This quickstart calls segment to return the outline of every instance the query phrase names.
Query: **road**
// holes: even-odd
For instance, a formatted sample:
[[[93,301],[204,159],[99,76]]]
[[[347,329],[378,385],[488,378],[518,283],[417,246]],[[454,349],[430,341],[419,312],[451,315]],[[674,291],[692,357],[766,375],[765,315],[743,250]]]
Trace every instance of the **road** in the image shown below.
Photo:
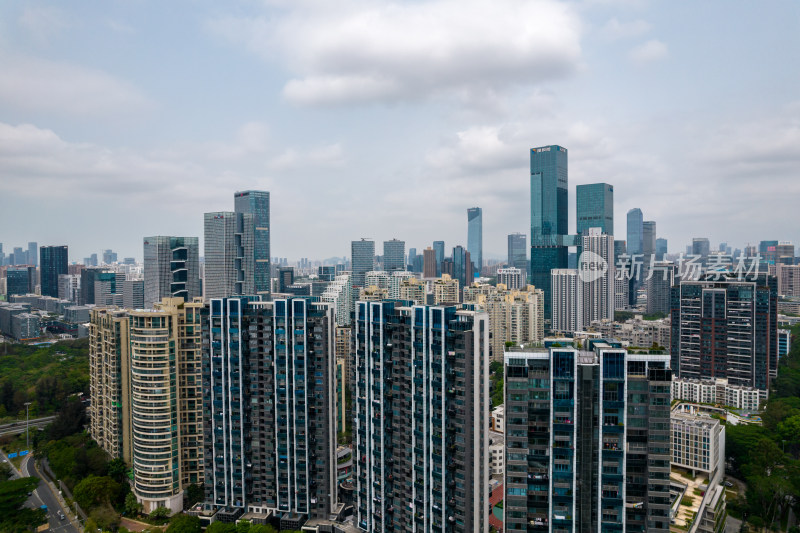
[[[40,475],[36,471],[33,465],[33,460],[31,454],[23,460],[21,467],[21,474],[9,460],[8,463],[12,469],[13,474],[12,479],[19,477],[33,477],[40,478],[39,484],[32,494],[29,498],[27,504],[34,508],[38,508],[42,505],[46,505],[48,509],[48,523],[51,531],[55,533],[79,533],[77,529],[70,523],[69,517],[64,520],[58,519],[57,510],[60,509],[67,517],[66,510],[59,503],[57,497],[46,482],[42,480]],[[4,461],[8,460],[7,456],[0,449],[0,457]]]
[[[24,433],[26,426],[26,420],[22,420],[13,423],[0,425],[0,436],[19,434]],[[30,420],[28,420],[28,428],[43,428],[55,419],[55,416],[49,416]]]

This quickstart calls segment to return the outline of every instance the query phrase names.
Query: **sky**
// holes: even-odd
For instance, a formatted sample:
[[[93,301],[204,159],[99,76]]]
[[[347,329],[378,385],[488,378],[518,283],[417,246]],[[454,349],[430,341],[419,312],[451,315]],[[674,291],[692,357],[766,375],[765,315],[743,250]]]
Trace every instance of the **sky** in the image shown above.
[[[379,243],[397,237],[419,251],[441,239],[448,250],[467,241],[467,207],[483,207],[484,258],[505,258],[508,233],[530,233],[529,148],[557,143],[569,150],[570,230],[575,230],[575,184],[606,182],[615,186],[615,237],[625,239],[625,212],[638,206],[675,253],[700,236],[739,247],[762,240],[800,241],[797,220],[800,181],[800,2],[652,2],[645,0],[410,0],[116,1],[3,2],[0,6],[0,239],[6,253],[29,242],[69,245],[71,262],[108,248],[141,259],[144,235],[202,236],[203,212],[233,210],[233,192],[252,188],[271,192],[272,256],[294,259],[350,256],[350,241],[369,236]]]

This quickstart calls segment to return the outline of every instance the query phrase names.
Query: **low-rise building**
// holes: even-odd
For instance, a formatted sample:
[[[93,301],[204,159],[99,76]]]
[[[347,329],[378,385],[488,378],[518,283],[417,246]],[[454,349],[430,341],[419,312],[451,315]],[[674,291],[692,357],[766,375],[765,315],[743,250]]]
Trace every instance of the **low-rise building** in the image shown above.
[[[649,348],[654,344],[670,350],[671,322],[669,318],[654,320],[644,320],[641,315],[637,315],[623,322],[607,320],[594,321],[587,330],[597,332],[604,338],[613,338],[620,341],[623,345]]]
[[[758,410],[760,402],[760,392],[753,387],[730,385],[727,379],[722,378],[703,380],[684,378],[674,378],[672,384],[672,399],[697,403],[716,404],[721,404],[738,409],[747,410]]]
[[[720,421],[705,414],[672,411],[671,417],[672,465],[689,470],[694,474],[701,472],[707,474],[712,483],[718,482],[724,473],[725,427],[721,425]]]

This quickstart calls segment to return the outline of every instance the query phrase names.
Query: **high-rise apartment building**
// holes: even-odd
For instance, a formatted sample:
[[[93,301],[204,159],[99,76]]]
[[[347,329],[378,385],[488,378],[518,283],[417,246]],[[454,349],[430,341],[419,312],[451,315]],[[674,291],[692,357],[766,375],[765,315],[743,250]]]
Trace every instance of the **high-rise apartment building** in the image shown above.
[[[205,409],[205,472],[206,506],[216,511],[216,520],[233,522],[246,512],[264,515],[271,512],[282,515],[281,529],[298,529],[305,518],[328,518],[337,502],[336,479],[336,409],[334,313],[330,304],[310,302],[304,298],[280,299],[270,302],[258,302],[243,298],[211,299],[203,321],[203,382]]]
[[[482,208],[478,207],[474,207],[467,210],[468,222],[468,232],[467,247],[473,262],[475,269],[479,275],[483,267],[483,256],[482,252],[483,248],[482,227]]]
[[[583,316],[581,320],[581,328],[585,327],[596,320],[613,319],[615,304],[615,266],[613,262],[614,246],[613,236],[605,233],[599,228],[588,228],[581,234],[582,253],[578,267],[583,301],[582,306]]]
[[[202,414],[200,317],[203,304],[200,298],[188,303],[181,298],[169,298],[153,305],[155,309],[121,312],[114,310],[98,309],[93,311],[90,326],[90,382],[93,398],[99,397],[98,404],[93,403],[90,413],[92,434],[110,455],[125,459],[133,469],[133,492],[146,514],[164,505],[174,514],[183,508],[183,491],[191,484],[203,484],[203,427]]]
[[[332,304],[335,312],[335,319],[337,326],[349,326],[352,322],[353,298],[351,294],[352,288],[351,275],[348,271],[338,275],[327,287],[320,298],[320,301],[327,302]]]
[[[531,284],[544,291],[545,307],[545,320],[549,321],[552,316],[552,303],[551,270],[568,268],[568,162],[567,149],[560,146],[553,145],[530,149],[531,163],[531,233],[530,278]]]
[[[366,532],[431,531],[488,532],[489,494],[488,430],[489,426],[488,350],[489,334],[486,314],[460,310],[455,307],[398,306],[397,302],[358,302],[355,322],[354,387],[355,526]]]
[[[442,272],[442,262],[445,258],[444,253],[445,245],[445,241],[433,241],[433,248],[435,252],[436,264],[436,276],[441,276]]]
[[[671,294],[671,366],[677,377],[695,379],[727,378],[730,385],[756,387],[766,397],[770,382],[777,374],[777,282],[774,277],[761,273],[754,279],[719,276],[720,279],[686,280],[673,287]]]
[[[521,233],[508,234],[508,258],[507,262],[509,267],[517,268],[523,271],[527,280],[528,271],[527,258],[527,238],[525,234]]]
[[[442,274],[441,277],[433,282],[434,305],[451,304],[460,302],[461,286],[459,280],[453,278],[447,274]]]
[[[474,304],[476,308],[484,311],[488,314],[490,333],[490,356],[493,361],[502,362],[505,343],[510,342],[518,344],[543,341],[544,335],[544,320],[543,315],[544,299],[543,292],[530,285],[522,289],[513,289],[500,283],[496,286],[476,283],[464,289],[464,302]]]
[[[527,276],[526,271],[518,268],[511,267],[507,268],[499,268],[497,271],[497,283],[505,285],[509,289],[522,289],[527,285],[526,280]]]
[[[405,242],[397,239],[392,239],[383,243],[384,251],[383,259],[384,263],[384,270],[391,272],[392,271],[401,271],[406,270],[405,253]]]
[[[775,275],[777,279],[778,293],[780,297],[800,297],[800,265],[786,265],[778,262],[775,266]]]
[[[58,297],[58,277],[59,275],[68,273],[68,248],[65,244],[60,246],[42,246],[40,249],[40,274],[41,294],[44,296]]]
[[[512,348],[505,356],[505,433],[504,530],[509,532],[566,531],[588,531],[668,532],[670,525],[670,390],[671,374],[668,355],[637,355],[604,341],[588,341],[586,352],[567,347],[554,347],[546,351]]]
[[[583,329],[583,298],[582,283],[577,269],[553,269],[551,273],[552,301],[552,322],[551,327],[553,331],[565,333],[579,331]]]
[[[593,184],[581,185],[576,186],[576,222],[577,234],[580,236],[590,228],[600,228],[603,233],[614,236],[613,186],[606,183],[597,183]]]
[[[627,253],[630,255],[643,254],[643,215],[641,209],[637,208],[633,208],[627,212]]]
[[[199,262],[199,246],[197,237],[153,236],[143,238],[144,276],[144,307],[149,308],[154,303],[166,298],[180,297],[187,301],[191,301],[197,297],[202,297]]]

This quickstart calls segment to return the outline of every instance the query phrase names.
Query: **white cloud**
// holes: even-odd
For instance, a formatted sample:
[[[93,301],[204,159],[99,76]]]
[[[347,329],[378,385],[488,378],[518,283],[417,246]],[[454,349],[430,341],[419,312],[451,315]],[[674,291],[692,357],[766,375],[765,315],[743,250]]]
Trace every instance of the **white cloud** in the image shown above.
[[[612,40],[635,37],[638,37],[650,31],[651,25],[647,22],[640,19],[628,22],[621,22],[616,18],[612,18],[600,30],[601,35],[608,39]]]
[[[301,3],[269,18],[225,18],[208,23],[214,30],[272,61],[279,57],[297,76],[286,83],[283,93],[290,102],[306,105],[316,105],[378,101],[393,101],[430,96],[448,90],[506,86],[510,84],[537,82],[566,76],[575,70],[581,55],[580,41],[581,27],[578,17],[569,6],[549,0],[499,0],[490,3],[480,0],[436,0],[429,2],[400,3],[389,1],[371,2],[352,0],[331,4]]]
[[[36,58],[0,54],[0,61],[3,65],[3,74],[0,78],[0,103],[22,110],[38,112],[53,112],[58,114],[83,116],[112,115],[140,112],[151,107],[152,103],[141,91],[131,84],[111,76],[101,71],[67,63],[62,63]]]
[[[633,48],[629,54],[630,59],[636,63],[641,64],[651,63],[665,58],[669,55],[668,48],[666,44],[656,39],[652,39]]]
[[[66,14],[59,9],[53,7],[39,6],[26,6],[18,20],[20,26],[27,31],[36,43],[40,45],[48,45],[51,39],[70,25]]]

